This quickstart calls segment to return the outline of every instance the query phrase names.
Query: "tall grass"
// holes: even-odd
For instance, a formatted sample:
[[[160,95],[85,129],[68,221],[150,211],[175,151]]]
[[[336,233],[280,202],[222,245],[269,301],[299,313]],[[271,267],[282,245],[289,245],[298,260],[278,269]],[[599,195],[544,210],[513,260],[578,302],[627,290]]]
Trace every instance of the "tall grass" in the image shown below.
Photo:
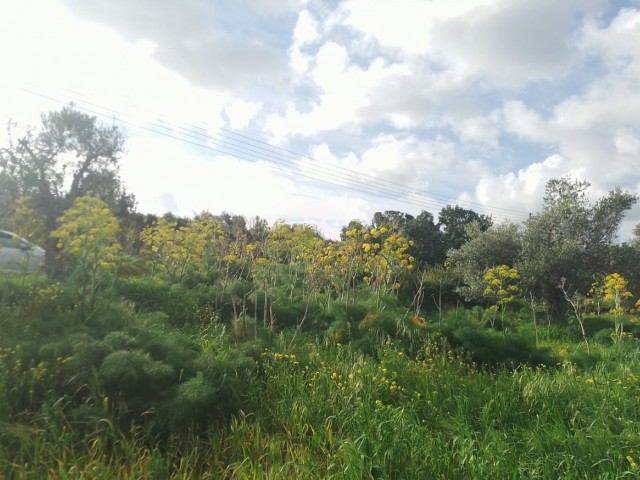
[[[555,367],[480,368],[439,342],[427,343],[416,358],[410,358],[391,343],[380,347],[376,360],[346,346],[324,347],[310,342],[293,352],[280,350],[277,344],[262,353],[248,391],[247,410],[235,416],[229,424],[200,435],[184,432],[155,440],[137,426],[121,433],[108,420],[97,418],[87,434],[72,423],[62,403],[46,405],[34,417],[1,423],[0,469],[5,478],[310,478],[448,478],[637,478],[640,459],[640,411],[637,400],[640,390],[640,366],[633,343],[616,345],[600,352],[606,362],[582,370],[568,362]]]
[[[497,331],[483,328],[479,310],[467,312],[462,308],[445,315],[441,326],[426,322],[411,323],[391,302],[379,313],[367,301],[342,309],[330,304],[316,324],[318,337],[271,331],[262,339],[240,334],[208,313],[206,292],[174,291],[175,308],[186,310],[185,319],[154,310],[164,299],[165,286],[141,282],[134,291],[140,298],[121,301],[112,292],[98,299],[102,306],[89,322],[77,323],[70,287],[41,281],[29,283],[0,280],[0,479],[160,479],[196,478],[307,479],[632,478],[640,477],[640,361],[632,334],[615,343],[607,340],[609,324],[595,321],[588,325],[595,334],[591,354],[587,355],[569,328],[559,325],[545,330],[536,349],[531,331],[514,322]]]

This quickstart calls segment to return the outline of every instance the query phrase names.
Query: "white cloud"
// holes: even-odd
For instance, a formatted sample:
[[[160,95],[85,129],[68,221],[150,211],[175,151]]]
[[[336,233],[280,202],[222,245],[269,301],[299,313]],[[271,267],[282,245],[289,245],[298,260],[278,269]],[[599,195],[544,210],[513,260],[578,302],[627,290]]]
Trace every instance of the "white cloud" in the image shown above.
[[[446,191],[449,185],[456,184],[458,188],[472,189],[478,178],[488,172],[480,162],[460,158],[454,144],[443,139],[437,139],[430,141],[422,141],[413,136],[380,135],[374,139],[368,147],[359,153],[351,151],[341,156],[335,155],[327,144],[319,144],[312,148],[311,153],[313,160],[303,158],[299,163],[304,172],[325,172],[335,183],[368,193],[372,212],[393,209],[417,214],[423,209],[435,214],[447,204],[455,204],[457,194]]]
[[[318,23],[312,13],[307,10],[304,10],[299,13],[297,22],[293,32],[293,40],[296,45],[301,46],[314,41],[318,39],[319,35],[318,29],[319,27]]]
[[[458,0],[454,2],[446,0],[435,0],[428,2],[417,0],[397,0],[393,2],[372,2],[365,0],[350,0],[343,3],[341,8],[345,13],[345,22],[360,31],[372,36],[383,45],[396,48],[409,54],[420,54],[428,52],[431,47],[430,29],[438,22],[442,22],[465,14],[480,6],[493,4],[496,0]]]
[[[507,132],[514,133],[524,140],[535,142],[551,142],[554,137],[553,133],[543,118],[537,112],[527,107],[522,101],[509,101],[503,105],[504,128]]]
[[[629,62],[640,58],[640,10],[633,8],[622,8],[610,24],[603,27],[595,20],[586,23],[582,32],[582,47],[586,53],[597,56],[611,68],[619,69],[627,66]]]
[[[263,106],[262,102],[257,102],[245,101],[238,98],[233,98],[230,103],[225,106],[224,111],[228,118],[230,127],[235,130],[241,130],[247,127],[249,123],[259,112]]]
[[[347,12],[346,22],[359,31],[372,36],[383,45],[396,48],[407,55],[422,55],[472,77],[483,77],[496,86],[517,87],[536,80],[553,78],[566,72],[573,63],[579,60],[572,28],[577,14],[591,14],[601,2],[600,0],[558,2],[554,0],[540,0],[535,2],[487,0],[479,1],[452,1],[437,0],[426,2],[418,0],[401,0],[394,2],[369,2],[365,0],[351,0],[344,3],[343,9]]]
[[[266,121],[265,127],[271,134],[274,141],[279,142],[288,136],[296,134],[310,136],[323,131],[344,129],[358,131],[360,122],[367,123],[366,108],[376,101],[376,89],[390,78],[406,71],[403,65],[389,64],[381,58],[373,59],[366,69],[351,63],[347,49],[336,42],[330,41],[322,45],[315,56],[315,64],[308,74],[307,80],[312,82],[313,86],[320,89],[321,93],[318,100],[313,102],[310,111],[300,111],[294,101],[288,102],[284,113],[270,115]]]
[[[297,10],[306,4],[308,0],[243,0],[247,3],[259,14],[271,16],[276,16],[292,12]]]
[[[640,137],[636,134],[626,131],[621,131],[616,134],[614,138],[614,143],[616,150],[619,155],[628,155],[636,158],[640,158]]]
[[[485,78],[494,85],[509,88],[518,87],[534,81],[554,78],[567,72],[572,65],[580,61],[579,53],[572,30],[577,14],[589,13],[595,2],[539,0],[535,2],[516,1],[495,3],[476,8],[464,15],[436,24],[433,29],[434,53],[448,63],[456,64],[471,75]]]
[[[495,175],[486,173],[479,179],[473,195],[462,197],[467,200],[476,201],[495,211],[498,218],[511,218],[515,221],[523,220],[527,212],[533,213],[539,211],[546,183],[552,178],[562,176],[566,171],[566,160],[557,155],[552,155],[541,162],[533,163],[527,167],[518,171]]]
[[[274,86],[283,84],[288,74],[285,55],[269,45],[218,27],[217,21],[225,12],[213,2],[186,1],[177,3],[169,0],[139,0],[133,3],[125,0],[96,0],[88,2],[81,0],[61,0],[70,10],[86,18],[118,31],[130,41],[148,40],[155,43],[154,58],[163,65],[177,72],[192,83],[203,87],[237,91],[249,84]],[[246,14],[239,21],[251,18]]]
[[[171,209],[175,214],[187,216],[206,210],[216,213],[226,211],[251,217],[258,215],[272,222],[280,218],[294,218],[298,221],[320,226],[326,234],[336,237],[340,233],[335,223],[346,224],[351,219],[369,215],[366,202],[352,196],[347,192],[331,192],[302,184],[304,179],[260,161],[251,163],[227,156],[211,155],[211,151],[198,151],[171,139],[145,133],[133,135],[128,144],[128,155],[121,161],[121,173],[129,190],[135,193],[139,209],[144,212],[161,214]],[[148,164],[151,157],[154,164]]]
[[[486,116],[480,116],[465,118],[459,121],[455,119],[450,120],[451,127],[456,133],[462,142],[476,142],[485,144],[495,148],[499,148],[499,139],[503,123],[502,111],[495,110]]]
[[[13,40],[0,42],[0,55],[5,61],[4,81],[10,81],[14,88],[6,93],[9,98],[15,95],[16,88],[25,88],[33,92],[33,96],[44,95],[54,99],[47,108],[55,109],[68,102],[75,101],[79,107],[126,120],[136,124],[147,124],[158,119],[158,112],[162,112],[161,120],[175,124],[209,123],[217,126],[222,124],[220,114],[229,97],[227,93],[195,87],[175,72],[157,63],[150,57],[155,47],[152,42],[139,42],[132,46],[110,30],[93,24],[79,22],[67,12],[56,8],[49,2],[26,1],[14,10],[13,17],[0,24],[2,33]],[[21,113],[21,108],[12,108],[9,115]],[[19,51],[15,50],[14,43],[22,45]],[[25,29],[24,24],[29,24],[31,29]],[[39,8],[37,15],[32,11]]]
[[[123,174],[144,211],[191,213],[204,208],[318,223],[332,229],[354,217],[368,220],[374,211],[392,208],[415,212],[421,206],[382,197],[378,198],[296,177],[263,163],[248,163],[139,129],[164,127],[168,136],[192,135],[200,126],[210,133],[225,125],[261,139],[270,138],[288,148],[304,150],[308,141],[316,161],[300,161],[302,170],[345,168],[424,192],[439,192],[422,199],[434,214],[446,202],[472,202],[519,211],[535,210],[547,179],[571,172],[592,182],[599,193],[621,184],[639,192],[640,135],[640,11],[636,2],[623,1],[625,8],[600,0],[487,0],[307,1],[241,0],[222,9],[217,2],[122,1],[28,0],[7,3],[0,18],[0,55],[4,60],[0,84],[0,114],[32,123],[40,112],[61,107],[59,101],[78,100],[79,105],[129,122],[128,156],[124,159]],[[517,163],[519,170],[505,171],[505,161]]]
[[[507,102],[503,108],[505,130],[515,134],[525,141],[553,145],[561,155],[567,159],[567,171],[579,172],[597,187],[606,190],[618,185],[627,184],[629,179],[638,176],[638,151],[640,139],[640,118],[637,114],[640,109],[640,54],[636,44],[640,42],[640,10],[622,9],[607,26],[597,27],[591,24],[584,28],[584,49],[602,59],[608,70],[600,76],[595,76],[582,93],[573,95],[559,102],[545,119],[533,108],[520,101]]]

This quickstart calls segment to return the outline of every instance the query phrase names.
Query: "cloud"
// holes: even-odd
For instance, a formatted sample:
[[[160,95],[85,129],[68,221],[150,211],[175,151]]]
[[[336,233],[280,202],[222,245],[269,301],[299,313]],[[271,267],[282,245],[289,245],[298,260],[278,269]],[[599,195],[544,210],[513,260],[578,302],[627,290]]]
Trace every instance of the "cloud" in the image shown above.
[[[71,101],[92,114],[103,114],[102,119],[108,122],[115,118],[146,126],[157,121],[184,124],[205,122],[215,128],[222,125],[221,113],[230,96],[228,93],[195,87],[182,76],[155,61],[149,54],[156,48],[152,42],[143,40],[131,44],[108,28],[88,22],[80,22],[67,11],[50,2],[24,1],[14,5],[10,16],[0,16],[0,31],[4,41],[0,41],[0,55],[4,60],[5,72],[0,80],[10,88],[0,90],[0,95],[8,97],[2,103],[4,112],[13,117],[20,117],[32,124],[38,121],[37,115],[25,115],[31,103],[40,113],[60,108]],[[15,44],[21,45],[18,51]]]
[[[250,84],[282,85],[287,75],[287,66],[285,54],[253,38],[242,36],[215,26],[222,17],[231,12],[224,12],[212,2],[188,0],[179,3],[167,0],[141,0],[134,2],[122,0],[96,0],[88,2],[80,0],[62,0],[72,11],[117,30],[131,41],[148,40],[155,44],[154,57],[164,65],[176,71],[195,84],[205,87],[212,87],[228,90],[238,90]]]
[[[477,143],[485,144],[497,150],[500,145],[499,143],[503,121],[502,112],[496,109],[488,115],[465,118],[459,121],[453,120],[450,121],[451,128],[455,131],[458,137],[462,142]]]
[[[364,124],[368,121],[358,113],[371,102],[370,94],[375,86],[385,82],[387,78],[398,71],[399,66],[387,64],[383,58],[374,59],[365,69],[351,63],[347,48],[337,42],[329,41],[322,44],[315,55],[315,64],[306,75],[303,83],[311,83],[312,87],[320,91],[319,97],[311,102],[311,108],[307,111],[302,111],[295,101],[289,101],[285,112],[272,114],[267,118],[265,126],[275,141],[279,142],[292,134],[311,136],[325,131],[351,129],[358,131],[361,120]]]
[[[247,127],[249,123],[259,112],[263,106],[262,102],[255,102],[245,101],[239,98],[234,98],[225,107],[224,111],[228,118],[230,127],[235,130],[241,130]]]
[[[444,205],[457,203],[457,193],[459,189],[472,189],[479,177],[487,173],[486,168],[479,162],[461,157],[454,144],[444,139],[421,140],[412,135],[392,135],[386,134],[375,137],[368,147],[359,152],[350,151],[342,155],[336,155],[327,144],[318,144],[311,149],[310,158],[300,159],[299,164],[303,172],[323,172],[337,184],[358,190],[368,195],[372,212],[391,209],[395,209],[417,214],[423,209],[436,214]]]
[[[290,13],[296,11],[307,3],[307,0],[244,0],[239,3],[247,3],[256,13],[264,15],[274,16],[278,16]]]
[[[536,212],[540,209],[546,183],[552,178],[562,176],[566,171],[567,160],[558,155],[553,155],[540,162],[533,163],[527,167],[516,172],[509,172],[502,174],[491,174],[485,173],[479,180],[472,195],[467,195],[463,197],[470,201],[476,201],[495,210],[497,214],[507,218],[512,216],[515,221],[522,221],[526,212]]]
[[[372,2],[365,0],[349,0],[342,3],[340,8],[346,24],[376,39],[381,45],[395,48],[410,55],[427,53],[430,49],[431,38],[430,30],[435,23],[466,14],[479,5],[491,5],[495,0],[458,0],[454,2],[446,0],[435,0],[428,2],[417,0],[397,0],[393,2]]]
[[[301,47],[318,39],[319,35],[318,29],[319,27],[318,22],[309,10],[304,10],[299,13],[296,25],[293,32],[293,39],[295,44]]]
[[[432,34],[434,41],[433,53],[448,63],[457,65],[472,76],[479,76],[489,81],[492,85],[509,88],[516,88],[532,82],[552,79],[567,73],[572,66],[581,60],[573,32],[576,16],[590,13],[597,2],[540,0],[535,2],[518,1],[498,2],[473,9],[468,14],[437,23],[433,27]]]
[[[640,49],[636,48],[636,43],[640,43],[640,10],[623,9],[606,25],[597,28],[592,25],[585,27],[584,46],[585,51],[601,60],[608,67],[602,74],[593,78],[583,92],[559,101],[545,117],[536,111],[534,107],[525,105],[523,101],[510,101],[505,103],[502,110],[505,131],[527,142],[551,145],[567,160],[567,167],[575,171],[580,171],[597,186],[607,189],[640,178],[637,166],[640,141],[640,118],[637,114],[640,109]]]
[[[339,235],[339,225],[343,225],[353,218],[369,217],[368,204],[347,192],[328,191],[321,186],[305,183],[305,179],[261,161],[248,162],[224,155],[210,155],[211,151],[199,151],[168,138],[143,132],[133,132],[127,146],[128,154],[121,162],[121,174],[128,190],[135,193],[140,211],[158,214],[162,214],[169,210],[178,215],[188,216],[207,210],[216,213],[227,211],[249,217],[260,216],[272,223],[280,218],[317,225],[328,235],[335,237]],[[149,157],[154,159],[152,168],[148,161]]]
[[[640,9],[628,7],[620,10],[610,24],[603,27],[594,19],[588,22],[583,26],[581,48],[588,54],[596,56],[612,69],[619,69],[627,67],[630,62],[637,61],[640,57]]]
[[[476,0],[318,1],[314,0],[150,1],[26,0],[9,4],[0,18],[0,55],[5,61],[0,83],[0,105],[21,119],[62,105],[36,95],[67,101],[75,98],[81,106],[130,122],[125,176],[143,211],[160,211],[170,208],[187,215],[204,208],[307,221],[333,227],[354,217],[368,220],[374,211],[395,208],[415,213],[422,206],[410,203],[414,191],[425,193],[424,206],[435,214],[444,203],[467,202],[466,206],[504,213],[535,211],[546,179],[570,172],[593,183],[596,192],[605,192],[620,184],[639,191],[640,111],[640,9],[637,2],[610,3],[603,0]],[[269,139],[291,150],[311,151],[316,161],[300,160],[301,172],[342,167],[371,176],[359,186],[376,192],[371,181],[390,181],[408,187],[389,199],[312,181],[263,163],[248,163],[166,137],[148,137],[143,128],[157,128],[159,123],[168,135],[178,136],[199,126],[211,134],[224,125],[256,139]],[[342,186],[357,183],[349,175],[333,179]],[[34,93],[15,93],[27,83]]]
[[[531,82],[550,79],[563,74],[580,58],[573,31],[577,17],[594,14],[601,1],[597,0],[582,1],[570,0],[559,2],[552,0],[541,0],[536,2],[487,0],[479,1],[435,1],[403,0],[373,4],[364,0],[350,0],[341,7],[347,12],[346,21],[353,28],[373,37],[382,45],[397,48],[406,55],[423,57],[444,67],[462,72],[468,77],[485,79],[492,86],[516,88]]]
[[[506,88],[522,88],[529,83],[559,78],[582,62],[585,56],[575,29],[576,24],[595,16],[600,0],[556,2],[549,0],[535,2],[486,0],[457,2],[406,0],[390,3],[349,0],[341,3],[330,15],[321,15],[308,9],[299,14],[291,49],[289,53],[291,65],[298,75],[295,85],[308,85],[322,92],[308,105],[291,99],[285,110],[268,118],[266,125],[277,142],[293,134],[311,136],[331,130],[347,129],[357,133],[363,126],[387,124],[398,130],[426,127],[451,129],[464,142],[483,143],[497,149],[499,143],[501,119],[490,92]]]
[[[529,108],[521,101],[509,101],[504,104],[502,113],[504,121],[504,127],[507,132],[513,133],[525,140],[533,142],[550,142],[555,139],[554,135],[547,123],[537,112]]]

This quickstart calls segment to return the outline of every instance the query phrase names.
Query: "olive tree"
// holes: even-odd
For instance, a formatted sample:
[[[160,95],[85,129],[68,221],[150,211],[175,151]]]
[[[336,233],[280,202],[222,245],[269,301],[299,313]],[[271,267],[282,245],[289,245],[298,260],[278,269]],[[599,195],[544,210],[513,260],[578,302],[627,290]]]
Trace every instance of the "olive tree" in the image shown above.
[[[514,266],[517,262],[521,251],[521,234],[518,226],[511,223],[504,223],[490,227],[487,231],[482,231],[481,226],[477,224],[472,224],[467,227],[467,235],[470,239],[457,250],[448,250],[448,263],[458,274],[462,280],[462,284],[457,291],[468,300],[481,300],[486,287],[485,274],[488,269],[498,265]]]
[[[521,257],[518,267],[522,275],[522,281],[527,291],[534,292],[537,297],[545,299],[552,307],[560,306],[567,298],[557,287],[562,277],[569,279],[573,287],[579,291],[586,293],[592,281],[592,275],[606,269],[607,250],[614,240],[624,215],[637,201],[637,196],[623,191],[617,188],[595,202],[591,202],[587,195],[589,182],[574,180],[568,176],[548,181],[545,191],[542,211],[524,222]]]
[[[39,128],[30,128],[24,133],[18,133],[15,124],[9,124],[9,144],[0,150],[0,184],[2,192],[0,210],[12,214],[14,218],[3,220],[22,234],[46,246],[48,263],[55,257],[57,243],[48,235],[58,227],[57,220],[64,211],[72,206],[75,199],[88,195],[104,201],[116,215],[120,215],[130,211],[133,206],[133,198],[125,192],[118,175],[118,162],[124,152],[124,135],[116,125],[106,126],[99,124],[97,118],[75,110],[72,105],[41,115],[41,124]],[[27,232],[21,231],[23,225],[15,215],[20,207],[26,214],[21,217],[39,220],[38,238],[34,238],[33,231]]]

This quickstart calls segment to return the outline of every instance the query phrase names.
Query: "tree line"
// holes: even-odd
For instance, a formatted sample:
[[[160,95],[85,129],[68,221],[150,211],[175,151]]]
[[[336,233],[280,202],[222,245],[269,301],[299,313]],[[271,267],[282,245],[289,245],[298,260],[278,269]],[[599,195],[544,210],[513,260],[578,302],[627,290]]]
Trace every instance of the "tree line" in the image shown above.
[[[493,223],[492,218],[458,206],[445,206],[436,217],[426,210],[415,216],[397,211],[376,212],[369,223],[354,219],[342,229],[340,240],[325,240],[314,226],[277,222],[270,227],[262,217],[247,219],[239,215],[203,212],[193,218],[147,215],[136,212],[134,196],[125,190],[118,173],[118,163],[124,154],[124,134],[118,127],[101,125],[96,118],[69,107],[43,115],[41,125],[18,135],[15,125],[9,125],[9,144],[0,150],[0,225],[46,247],[48,272],[53,276],[69,274],[81,267],[82,303],[88,315],[94,293],[104,285],[105,272],[126,276],[140,271],[175,283],[189,279],[217,285],[219,294],[218,308],[240,316],[249,311],[264,326],[273,321],[273,301],[301,304],[296,323],[299,328],[308,321],[315,304],[337,300],[353,304],[361,293],[375,296],[378,308],[389,295],[403,301],[418,319],[427,307],[440,313],[446,305],[486,303],[491,296],[502,309],[507,303],[502,288],[489,295],[487,282],[501,281],[498,266],[518,276],[517,296],[546,309],[551,316],[563,314],[580,294],[586,298],[593,286],[614,272],[624,278],[631,292],[640,293],[640,281],[636,267],[640,258],[640,228],[630,243],[615,243],[616,235],[626,212],[639,200],[636,195],[616,188],[594,202],[589,199],[589,182],[566,177],[552,179],[546,185],[542,210],[521,223]]]

